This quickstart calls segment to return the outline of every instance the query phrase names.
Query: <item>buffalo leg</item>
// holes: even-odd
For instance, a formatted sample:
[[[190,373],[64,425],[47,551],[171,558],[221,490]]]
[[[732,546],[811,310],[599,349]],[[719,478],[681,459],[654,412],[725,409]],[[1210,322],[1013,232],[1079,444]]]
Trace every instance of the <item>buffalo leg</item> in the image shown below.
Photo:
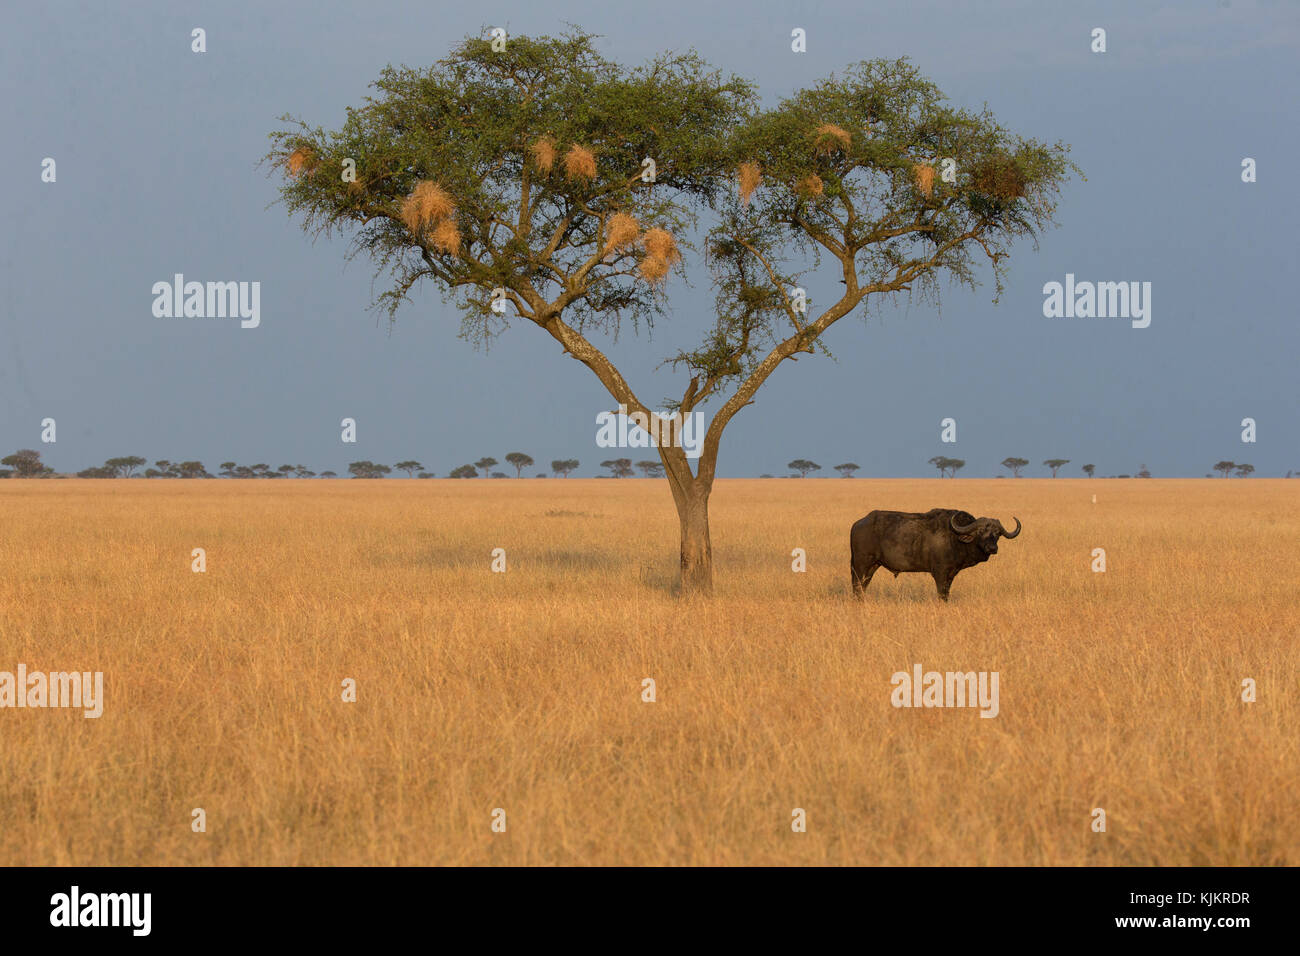
[[[852,588],[855,596],[861,598],[874,574],[879,567],[878,563],[866,564],[860,567],[855,562],[851,567]]]
[[[952,582],[955,577],[955,572],[940,571],[932,574],[934,580],[937,588],[939,597],[945,602],[949,600],[949,594]]]

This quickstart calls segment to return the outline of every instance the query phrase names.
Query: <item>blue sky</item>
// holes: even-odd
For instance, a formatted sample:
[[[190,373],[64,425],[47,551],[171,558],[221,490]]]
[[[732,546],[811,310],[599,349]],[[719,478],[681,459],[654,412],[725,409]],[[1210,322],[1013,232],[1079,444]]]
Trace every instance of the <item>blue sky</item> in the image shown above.
[[[57,470],[78,470],[117,455],[286,464],[345,472],[347,461],[418,459],[441,477],[458,464],[521,449],[539,461],[578,457],[587,476],[611,453],[595,446],[595,415],[613,404],[593,376],[537,330],[516,325],[485,353],[458,338],[459,316],[428,288],[391,328],[367,309],[373,293],[369,263],[344,261],[344,240],[310,242],[275,201],[275,184],[257,164],[283,112],[334,128],[386,64],[426,65],[481,28],[504,25],[511,33],[560,33],[569,22],[599,34],[603,54],[628,64],[692,46],[714,65],[755,79],[769,103],[858,59],[907,55],[960,106],[988,105],[1008,128],[1043,141],[1065,140],[1088,179],[1067,185],[1055,230],[1015,250],[998,304],[990,280],[976,292],[945,286],[942,306],[886,302],[834,326],[827,343],[836,356],[785,364],[726,432],[719,475],[784,474],[791,458],[860,463],[866,476],[928,475],[935,454],[966,458],[968,476],[993,475],[1004,457],[1069,459],[1064,475],[1091,461],[1101,474],[1133,473],[1144,463],[1158,476],[1202,476],[1221,458],[1252,462],[1262,477],[1300,468],[1292,224],[1297,208],[1300,6],[1290,3],[787,2],[614,4],[562,1],[551,4],[345,3],[41,4],[11,10],[0,42],[9,186],[0,197],[6,232],[0,253],[0,448],[36,447]],[[707,327],[712,298],[705,269],[689,262],[690,284],[671,284],[671,313],[650,338],[625,336],[609,351],[643,398],[681,394],[681,378],[659,362]],[[155,319],[150,287],[178,272],[194,279],[260,281],[262,324]],[[1043,284],[1070,273],[1079,280],[1152,282],[1152,324],[1043,317]],[[958,444],[939,443],[939,421],[957,418]],[[341,418],[358,420],[358,444],[339,442]],[[58,443],[40,444],[40,421],[56,418]],[[1107,29],[1107,53],[1089,52],[1092,28]],[[808,53],[790,52],[790,30],[807,30]],[[207,30],[207,53],[190,52],[191,28]],[[1257,444],[1240,442],[1242,418],[1257,420]],[[57,160],[57,183],[40,181],[42,158]],[[1242,158],[1257,160],[1258,182],[1241,182]]]

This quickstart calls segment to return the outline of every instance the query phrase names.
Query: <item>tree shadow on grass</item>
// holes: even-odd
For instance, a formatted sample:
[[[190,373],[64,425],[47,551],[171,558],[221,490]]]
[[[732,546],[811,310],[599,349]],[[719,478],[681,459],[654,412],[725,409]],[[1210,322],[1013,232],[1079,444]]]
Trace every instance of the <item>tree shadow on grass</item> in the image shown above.
[[[590,573],[602,572],[655,586],[663,579],[675,577],[675,568],[667,562],[650,566],[631,558],[614,555],[606,551],[517,548],[503,544],[490,546],[483,545],[471,552],[459,547],[432,547],[398,550],[372,551],[362,556],[362,562],[371,567],[431,568],[464,571],[491,570],[494,547],[505,548],[508,572]]]

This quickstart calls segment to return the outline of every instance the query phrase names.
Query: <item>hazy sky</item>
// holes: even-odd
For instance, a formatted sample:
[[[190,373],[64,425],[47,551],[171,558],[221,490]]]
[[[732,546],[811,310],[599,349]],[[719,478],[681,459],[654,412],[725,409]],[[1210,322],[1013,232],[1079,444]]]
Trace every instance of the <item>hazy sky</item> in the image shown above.
[[[1000,303],[989,281],[976,292],[947,286],[942,308],[885,304],[834,326],[827,341],[836,357],[786,363],[726,431],[720,475],[784,474],[791,458],[860,463],[863,475],[935,474],[925,461],[938,453],[967,459],[967,476],[994,475],[1005,457],[1071,459],[1065,475],[1092,461],[1100,474],[1134,473],[1144,462],[1158,476],[1203,476],[1218,459],[1252,462],[1263,477],[1300,468],[1293,228],[1297,212],[1300,5],[1290,2],[1081,3],[965,2],[595,2],[313,2],[23,4],[8,11],[0,45],[8,186],[0,196],[6,232],[0,255],[0,454],[35,446],[58,471],[78,470],[119,454],[183,460],[295,463],[345,473],[347,461],[418,459],[440,476],[468,461],[521,449],[539,462],[578,457],[587,476],[612,452],[595,447],[595,415],[613,404],[595,378],[538,330],[518,323],[486,354],[458,338],[459,316],[428,286],[391,330],[371,312],[371,265],[344,261],[345,240],[310,242],[275,201],[275,184],[257,164],[283,112],[333,129],[386,64],[427,65],[482,27],[504,26],[513,34],[560,33],[569,22],[599,34],[602,53],[630,65],[664,50],[693,47],[718,67],[756,79],[768,103],[859,59],[907,55],[960,106],[988,105],[1009,129],[1046,142],[1066,141],[1088,180],[1067,185],[1056,230],[1016,248]],[[650,339],[624,337],[611,353],[644,400],[682,394],[682,377],[656,367],[709,324],[708,274],[693,262],[690,286],[672,283],[672,313]],[[155,319],[151,287],[178,272],[190,279],[260,281],[262,322]],[[1045,319],[1044,282],[1081,280],[1151,282],[1152,324],[1139,330],[1123,319]],[[939,421],[957,418],[958,444],[940,444]],[[358,444],[340,443],[341,418],[358,420]],[[40,444],[40,421],[57,419],[58,443]],[[1092,28],[1106,28],[1108,52],[1090,53]],[[790,52],[792,28],[807,30],[808,53]],[[1258,421],[1258,443],[1241,443],[1242,418]],[[1257,160],[1258,183],[1241,182],[1242,158]],[[206,29],[207,53],[190,52],[192,28]],[[57,160],[57,183],[41,182],[43,158]]]

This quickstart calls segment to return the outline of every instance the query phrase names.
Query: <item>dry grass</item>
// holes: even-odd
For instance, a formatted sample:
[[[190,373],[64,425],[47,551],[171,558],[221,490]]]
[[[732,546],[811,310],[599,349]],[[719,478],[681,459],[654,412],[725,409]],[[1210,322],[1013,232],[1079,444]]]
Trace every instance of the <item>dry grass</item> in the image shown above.
[[[443,252],[454,255],[459,254],[461,246],[461,235],[455,222],[450,219],[442,219],[432,231],[430,237],[431,244],[437,249]]]
[[[798,181],[796,189],[799,194],[807,198],[811,198],[820,197],[824,192],[824,183],[820,176],[816,174],[809,174]]]
[[[556,157],[555,145],[552,139],[548,137],[542,137],[531,145],[530,150],[536,168],[543,173],[549,173],[554,166]]]
[[[665,280],[670,271],[670,267],[666,260],[651,256],[645,256],[638,267],[638,272],[643,279],[652,284],[657,284]]]
[[[660,228],[653,228],[646,231],[642,240],[646,253],[639,266],[639,271],[642,277],[652,283],[661,282],[668,274],[673,264],[681,261],[681,255],[674,236],[667,230]]]
[[[1019,165],[1010,157],[1002,156],[992,158],[978,165],[973,172],[972,181],[977,191],[1005,202],[1024,197],[1026,193],[1027,180]]]
[[[610,217],[607,226],[606,248],[610,251],[616,251],[634,243],[641,229],[636,218],[627,213],[618,212]]]
[[[851,137],[848,131],[837,125],[827,123],[819,126],[814,133],[814,142],[817,153],[828,154],[837,150],[848,150],[851,146]]]
[[[580,179],[591,180],[595,178],[597,171],[594,155],[589,149],[575,143],[565,154],[564,162],[567,178],[576,180]]]
[[[747,206],[761,182],[761,167],[755,162],[743,162],[738,167],[737,173],[738,177],[739,193],[743,203]]]
[[[309,169],[314,166],[317,158],[314,150],[307,147],[297,147],[286,157],[285,164],[289,175],[296,177],[305,169]]]
[[[933,192],[936,168],[928,164],[917,164],[911,167],[917,190],[927,197],[932,196]]]
[[[420,182],[402,204],[401,215],[404,222],[413,233],[417,233],[428,226],[444,220],[454,212],[455,204],[450,195],[438,184],[432,181],[426,180]]]
[[[1297,600],[1300,483],[1262,480],[761,480],[719,482],[711,506],[718,592],[711,603],[673,597],[677,522],[664,481],[0,481],[0,608],[4,650],[0,668],[104,670],[107,707],[98,721],[62,710],[0,710],[0,864],[1300,864]],[[849,597],[848,526],[871,508],[922,509],[947,505],[1024,523],[1024,533],[987,564],[961,573],[945,606],[927,577],[878,573],[864,604]],[[1002,713],[991,721],[970,710],[897,710],[889,705],[890,676],[919,662],[927,669],[998,670]],[[1090,573],[1091,548],[1107,548],[1109,571]],[[792,548],[808,549],[808,573],[790,572]],[[208,833],[190,832],[191,808],[207,809]],[[791,808],[807,810],[808,833],[790,832]],[[1242,678],[1258,681],[1258,703],[1239,701]],[[1108,810],[1108,833],[1090,832],[1090,811]],[[190,572],[192,548],[207,549],[207,574]],[[344,677],[359,681],[358,703],[339,700]],[[507,573],[489,571],[492,548],[507,549]],[[640,702],[642,678],[657,680],[658,703]],[[506,808],[508,832],[492,834],[490,812]]]
[[[681,260],[681,256],[674,236],[668,230],[661,228],[648,229],[643,238],[643,242],[647,255],[663,260],[671,265]]]

